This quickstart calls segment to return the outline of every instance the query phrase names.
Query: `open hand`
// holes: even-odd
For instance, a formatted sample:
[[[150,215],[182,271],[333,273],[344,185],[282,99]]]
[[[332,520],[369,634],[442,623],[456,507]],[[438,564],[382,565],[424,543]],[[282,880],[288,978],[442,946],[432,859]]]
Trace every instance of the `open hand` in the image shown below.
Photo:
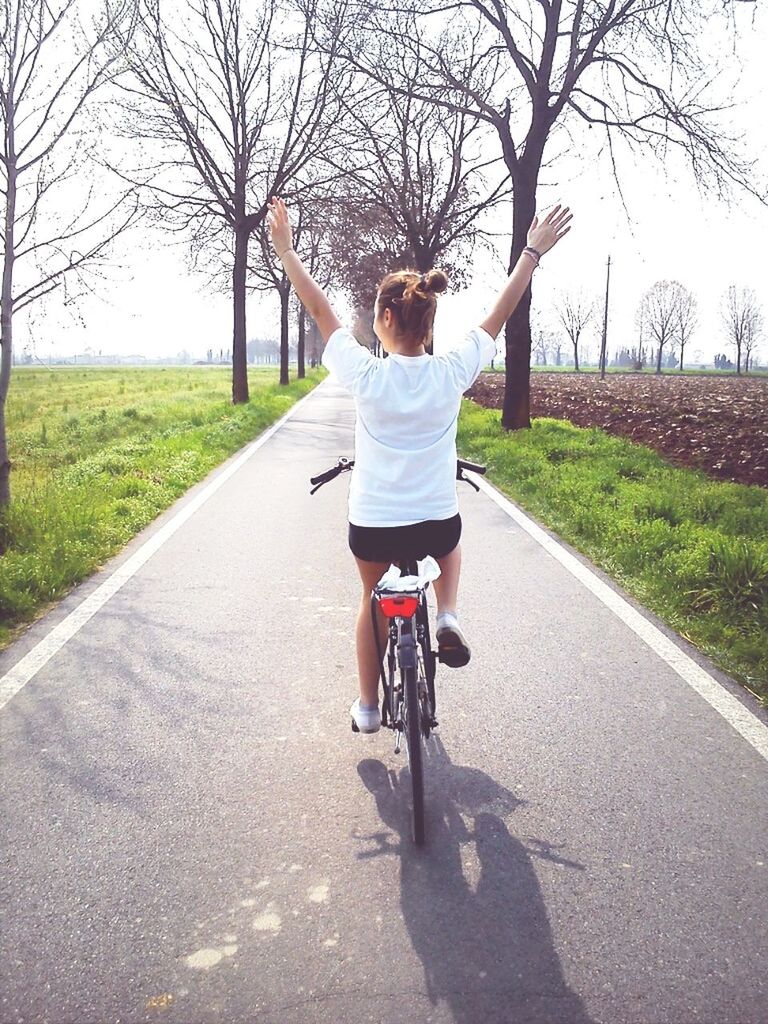
[[[572,218],[568,207],[562,208],[558,203],[540,224],[537,216],[535,216],[527,235],[527,244],[542,254],[550,250],[571,229],[567,224]]]
[[[281,198],[273,196],[268,203],[268,223],[270,230],[272,243],[278,256],[282,256],[287,249],[292,248],[292,234],[286,204]]]

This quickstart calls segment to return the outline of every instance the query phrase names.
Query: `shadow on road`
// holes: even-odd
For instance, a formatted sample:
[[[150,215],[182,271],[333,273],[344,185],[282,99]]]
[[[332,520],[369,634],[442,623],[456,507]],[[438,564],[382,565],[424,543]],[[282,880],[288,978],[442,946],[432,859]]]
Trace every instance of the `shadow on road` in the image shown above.
[[[414,947],[423,965],[428,995],[433,1005],[444,1001],[459,1024],[594,1024],[577,995],[568,988],[562,973],[541,892],[530,858],[537,855],[573,870],[584,870],[580,864],[562,859],[548,843],[529,839],[527,845],[511,834],[503,818],[524,802],[479,770],[453,764],[435,736],[428,763],[428,835],[426,847],[418,850],[411,842],[408,771],[393,772],[378,760],[366,759],[357,766],[361,778],[376,800],[378,812],[388,830],[365,838],[375,845],[360,853],[361,858],[393,853],[401,855],[401,910]]]

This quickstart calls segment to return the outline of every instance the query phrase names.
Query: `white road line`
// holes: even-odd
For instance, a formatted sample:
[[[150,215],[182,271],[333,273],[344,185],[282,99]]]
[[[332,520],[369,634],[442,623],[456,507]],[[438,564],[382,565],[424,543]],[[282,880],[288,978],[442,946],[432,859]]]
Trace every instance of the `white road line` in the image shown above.
[[[619,618],[690,686],[712,706],[764,759],[768,760],[768,727],[715,679],[593,572],[560,545],[487,481],[476,474],[472,474],[473,478],[488,496]]]
[[[253,442],[248,445],[239,456],[153,535],[76,608],[41,640],[12,668],[0,678],[0,709],[33,678],[57,651],[61,649],[152,556],[196,511],[232,477],[251,456],[271,438],[274,434],[318,389],[314,388],[294,405],[277,421]]]

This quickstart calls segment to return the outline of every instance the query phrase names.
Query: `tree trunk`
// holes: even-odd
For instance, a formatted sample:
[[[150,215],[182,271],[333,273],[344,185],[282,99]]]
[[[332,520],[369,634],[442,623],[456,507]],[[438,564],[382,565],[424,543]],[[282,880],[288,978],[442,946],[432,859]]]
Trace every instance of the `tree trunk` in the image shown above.
[[[417,270],[422,276],[434,267],[434,258],[428,248],[422,245],[415,245],[413,248],[414,257]]]
[[[297,378],[301,379],[305,378],[305,350],[306,328],[306,313],[302,304],[299,312],[298,331],[298,341],[297,360],[298,364],[297,373]]]
[[[574,344],[574,352],[575,372],[580,372],[578,357],[578,338]]]
[[[656,373],[659,374],[661,373],[661,363],[663,347],[663,343],[659,343],[658,350],[657,362]]]
[[[529,286],[505,326],[506,367],[505,372],[505,391],[501,422],[503,427],[508,430],[530,428],[530,371],[531,339],[530,322],[531,290]],[[513,180],[514,188],[513,236],[509,270],[511,274],[527,242],[527,233],[535,214],[536,202],[536,186],[540,157],[523,166],[521,161]]]
[[[310,318],[309,329],[308,333],[309,337],[310,365],[313,369],[319,365],[318,346],[319,333],[314,319]]]
[[[280,385],[289,385],[289,369],[288,364],[289,356],[288,333],[289,295],[290,297],[290,282],[286,279],[284,283],[279,287],[281,306],[281,330],[280,353]]]
[[[233,369],[232,392],[233,404],[249,402],[247,367],[246,323],[246,284],[249,231],[243,222],[244,216],[235,224],[235,253],[233,273],[233,288],[234,322],[232,359]]]
[[[14,234],[17,179],[13,113],[12,109],[8,109],[6,136],[7,174],[2,284],[0,295],[0,508],[9,505],[11,500],[10,483],[11,464],[8,451],[5,412],[13,357],[12,336],[12,293],[15,238]]]

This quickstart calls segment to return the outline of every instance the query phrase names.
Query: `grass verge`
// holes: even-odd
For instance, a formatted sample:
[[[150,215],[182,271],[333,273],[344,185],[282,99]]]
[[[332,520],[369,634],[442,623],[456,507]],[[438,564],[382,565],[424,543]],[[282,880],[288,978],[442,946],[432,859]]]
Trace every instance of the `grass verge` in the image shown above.
[[[760,487],[715,481],[700,472],[674,468],[649,448],[609,435],[598,428],[579,428],[564,420],[533,418],[531,430],[507,432],[502,429],[499,410],[486,409],[464,399],[459,424],[458,445],[464,457],[488,465],[488,478],[502,491],[607,572],[629,592],[768,705],[768,493]]]
[[[247,405],[231,405],[231,371],[223,367],[136,369],[16,369],[7,408],[12,462],[12,504],[0,513],[0,648],[16,636],[19,624],[32,619],[96,569],[191,486],[280,417],[326,375],[322,370],[309,371],[305,379],[280,388],[276,369],[253,369],[249,374],[251,400]]]

